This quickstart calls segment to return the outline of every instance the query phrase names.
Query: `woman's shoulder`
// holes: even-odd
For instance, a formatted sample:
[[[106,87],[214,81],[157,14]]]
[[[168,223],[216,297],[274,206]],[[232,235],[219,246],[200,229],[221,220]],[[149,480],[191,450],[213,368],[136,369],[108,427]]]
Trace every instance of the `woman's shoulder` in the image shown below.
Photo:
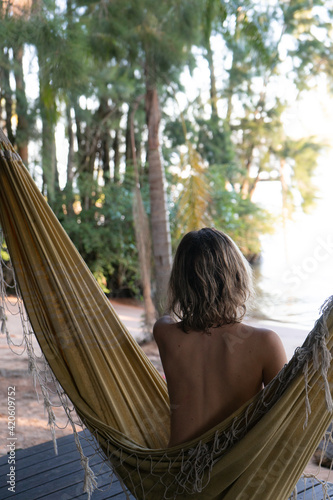
[[[251,326],[247,325],[251,330],[253,335],[252,338],[258,347],[258,351],[262,352],[265,358],[276,357],[286,359],[285,349],[284,348],[283,343],[279,335],[275,331],[268,328],[264,328],[260,326]]]
[[[175,320],[171,315],[165,314],[156,321],[153,328],[153,335],[157,343],[159,341],[167,335],[174,331],[178,331],[180,323],[176,321]]]
[[[259,326],[245,325],[244,323],[243,326],[244,327],[261,341],[264,341],[269,343],[273,342],[278,342],[281,340],[280,339],[277,333],[273,330]]]
[[[170,325],[174,325],[175,323],[174,319],[169,315],[167,314],[165,314],[156,321],[153,327],[153,333],[154,335],[157,333],[162,332],[167,328],[165,327],[170,327]]]

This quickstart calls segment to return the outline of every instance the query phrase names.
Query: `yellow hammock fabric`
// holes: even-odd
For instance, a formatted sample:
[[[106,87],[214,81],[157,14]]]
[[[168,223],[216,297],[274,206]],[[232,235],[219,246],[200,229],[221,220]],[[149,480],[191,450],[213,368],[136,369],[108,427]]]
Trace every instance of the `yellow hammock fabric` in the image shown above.
[[[82,422],[92,432],[116,473],[137,499],[190,498],[241,500],[259,499],[284,500],[288,498],[308,461],[332,419],[332,402],[331,395],[333,372],[330,362],[333,345],[333,326],[332,301],[328,302],[321,317],[303,345],[280,373],[265,389],[232,416],[198,439],[171,449],[165,448],[168,439],[169,407],[166,384],[125,328],[51,210],[4,134],[0,130],[0,220],[26,310],[32,327],[46,359],[59,383],[72,402]],[[89,468],[86,464],[88,484],[91,479]]]

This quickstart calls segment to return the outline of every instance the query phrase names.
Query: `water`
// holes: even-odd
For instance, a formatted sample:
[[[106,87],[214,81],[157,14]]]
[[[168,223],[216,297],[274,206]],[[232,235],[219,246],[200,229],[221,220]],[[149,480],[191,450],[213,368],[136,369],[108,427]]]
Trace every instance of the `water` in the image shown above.
[[[319,308],[333,292],[333,147],[325,149],[320,157],[314,178],[314,182],[317,187],[317,200],[316,207],[308,214],[304,214],[300,208],[294,213],[293,220],[287,221],[284,228],[281,223],[275,229],[274,234],[262,237],[262,261],[255,273],[257,290],[256,313],[275,321],[291,323],[303,327],[312,327],[319,314]],[[258,185],[255,201],[281,218],[281,186],[279,182],[265,182]],[[309,123],[309,114],[304,123]]]
[[[333,294],[333,231],[329,216],[332,211],[323,218],[313,216],[299,215],[294,222],[289,222],[286,233],[280,227],[273,236],[267,236],[262,239],[263,251],[262,262],[254,271],[257,294],[255,314],[276,321],[290,323],[304,327],[312,327],[319,314],[319,310],[324,301]]]

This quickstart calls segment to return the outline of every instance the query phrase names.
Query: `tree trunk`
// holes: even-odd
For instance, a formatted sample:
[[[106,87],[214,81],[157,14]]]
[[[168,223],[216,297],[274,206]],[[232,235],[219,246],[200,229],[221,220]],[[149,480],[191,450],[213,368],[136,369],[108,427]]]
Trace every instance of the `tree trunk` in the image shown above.
[[[68,103],[66,106],[67,126],[68,144],[67,169],[67,176],[65,190],[66,195],[66,199],[67,213],[72,215],[73,211],[73,191],[74,169],[74,136],[72,118],[71,114],[72,106]]]
[[[110,172],[110,145],[111,139],[109,130],[107,130],[102,134],[100,150],[100,154],[102,161],[103,177],[105,185],[109,184],[110,182],[111,177]]]
[[[252,145],[249,152],[247,161],[246,162],[245,172],[246,172],[242,182],[240,191],[242,195],[243,198],[247,198],[249,197],[250,189],[250,171],[253,159],[253,157],[254,145]]]
[[[119,128],[115,129],[115,134],[113,142],[114,160],[114,173],[113,180],[115,184],[119,183],[120,179],[120,152],[119,148],[120,144],[119,137]]]
[[[152,299],[151,290],[151,274],[150,270],[151,262],[151,257],[150,240],[148,219],[144,207],[139,186],[137,184],[134,190],[133,212],[134,220],[135,233],[139,257],[140,267],[140,271],[143,294],[145,314],[145,340],[151,340],[153,327],[156,320],[156,310]]]
[[[55,129],[55,120],[56,106],[54,97],[44,100],[44,95],[49,95],[49,84],[48,79],[43,69],[43,57],[39,52],[38,59],[40,68],[39,73],[40,95],[40,115],[42,123],[42,136],[41,159],[43,174],[43,193],[47,196],[48,202],[52,207],[54,206],[55,198],[58,187],[58,182],[56,160]]]
[[[97,151],[98,143],[100,136],[95,127],[87,125],[84,127],[81,121],[80,110],[79,104],[74,103],[76,130],[76,135],[78,147],[77,184],[80,194],[82,210],[88,211],[91,207],[91,193],[93,189],[94,175],[94,167]]]
[[[42,165],[43,173],[45,177],[46,189],[46,194],[50,205],[54,206],[56,195],[57,190],[58,192],[58,179],[56,161],[55,131],[53,124],[47,120],[46,115],[45,117],[42,112]]]
[[[258,171],[256,176],[251,184],[250,188],[249,189],[248,196],[251,201],[253,197],[257,186],[260,179],[260,175],[262,170],[260,169],[262,168],[258,168]]]
[[[3,48],[3,53],[4,63],[2,69],[3,76],[2,87],[2,93],[1,97],[3,97],[5,101],[5,112],[6,116],[5,118],[7,135],[11,143],[15,146],[15,138],[13,132],[11,123],[13,108],[12,97],[12,93],[10,85],[10,70],[9,72],[10,61],[9,60],[8,49]]]
[[[27,102],[23,72],[23,46],[21,45],[18,49],[14,51],[14,71],[16,86],[16,111],[18,118],[16,138],[16,143],[18,150],[18,152],[22,159],[24,164],[28,165],[28,142],[29,134],[28,111],[28,106]]]
[[[133,170],[133,154],[132,150],[131,131],[131,117],[132,111],[131,107],[129,107],[127,117],[126,127],[125,144],[125,160],[126,164],[125,179],[127,181],[132,181],[134,173]]]
[[[44,190],[43,192],[47,197],[48,202],[53,208],[56,200],[56,195],[59,191],[59,181],[58,176],[56,154],[55,131],[57,116],[56,95],[54,90],[50,81],[50,77],[47,70],[47,57],[45,53],[45,46],[41,44],[37,46],[36,45],[39,69],[39,96],[40,116],[42,124],[42,134],[41,159],[43,174],[43,182]],[[38,7],[38,0],[34,2],[34,7]]]
[[[167,290],[171,267],[171,241],[169,219],[166,201],[165,180],[165,175],[160,156],[159,147],[159,126],[161,118],[156,87],[147,85],[146,94],[146,117],[148,129],[148,154],[149,176],[151,215],[151,223],[154,261],[155,265],[156,293],[156,306],[160,314],[163,313],[166,303]]]
[[[210,40],[208,40],[208,43],[206,48],[207,52],[207,59],[209,67],[210,77],[210,97],[212,113],[212,116],[216,117],[218,116],[217,101],[216,80],[215,75],[215,71],[213,59],[213,52],[211,47]]]
[[[141,280],[143,291],[145,314],[146,340],[151,340],[153,326],[156,320],[156,310],[151,295],[151,244],[149,230],[148,218],[144,208],[140,188],[140,182],[135,143],[134,124],[134,115],[137,108],[144,95],[137,99],[130,116],[130,137],[132,156],[132,162],[135,178],[134,198],[133,207],[133,213],[135,233],[139,257]]]

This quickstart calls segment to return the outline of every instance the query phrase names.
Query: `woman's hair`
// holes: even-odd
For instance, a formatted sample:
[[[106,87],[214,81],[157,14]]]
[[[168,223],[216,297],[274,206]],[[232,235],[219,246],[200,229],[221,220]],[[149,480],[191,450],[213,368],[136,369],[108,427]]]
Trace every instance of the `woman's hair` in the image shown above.
[[[194,330],[208,332],[209,328],[227,324],[240,322],[246,313],[246,302],[252,294],[252,273],[249,265],[232,239],[222,232],[212,228],[204,228],[197,231],[191,231],[183,237],[177,249],[169,282],[169,298],[168,307],[169,313],[174,314],[181,320],[184,331]]]

